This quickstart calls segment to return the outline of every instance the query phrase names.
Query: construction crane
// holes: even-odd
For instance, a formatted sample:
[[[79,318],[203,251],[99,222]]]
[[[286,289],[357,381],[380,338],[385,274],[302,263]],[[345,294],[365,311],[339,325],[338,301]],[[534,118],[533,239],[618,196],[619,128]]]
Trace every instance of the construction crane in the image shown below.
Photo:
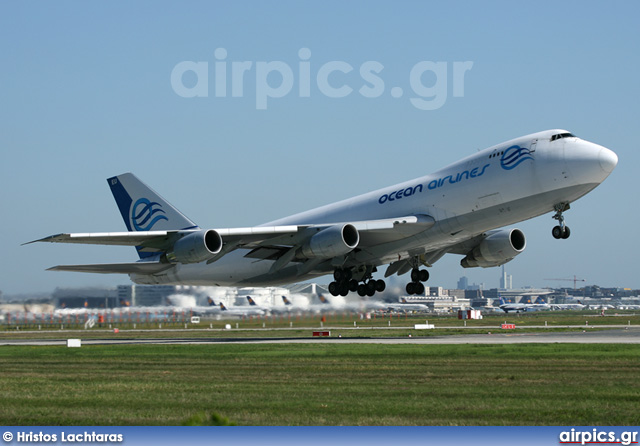
[[[586,280],[577,278],[578,277],[574,275],[572,279],[570,278],[559,278],[549,279],[545,279],[543,280],[556,281],[573,281],[574,285],[574,291],[576,288],[577,282],[586,282]]]

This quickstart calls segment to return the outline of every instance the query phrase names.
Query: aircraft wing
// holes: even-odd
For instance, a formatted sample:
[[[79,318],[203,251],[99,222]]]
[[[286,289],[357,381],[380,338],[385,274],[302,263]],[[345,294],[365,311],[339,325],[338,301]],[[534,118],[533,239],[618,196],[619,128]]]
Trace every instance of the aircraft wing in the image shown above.
[[[214,229],[222,238],[225,244],[234,245],[234,248],[246,247],[255,247],[263,245],[279,244],[292,246],[305,241],[307,234],[300,233],[307,228],[323,229],[331,226],[343,224],[350,224],[355,227],[364,239],[365,245],[376,244],[386,241],[401,239],[425,230],[434,225],[435,221],[432,217],[424,215],[395,218],[331,224],[306,225],[266,226],[239,228]],[[198,230],[173,230],[171,231],[122,232],[85,233],[63,233],[50,236],[24,243],[24,245],[39,242],[132,246],[142,246],[151,250],[163,251],[170,250],[177,239]]]
[[[159,253],[171,250],[177,240],[189,234],[198,232],[198,230],[169,230],[165,231],[112,232],[108,233],[65,233],[53,235],[26,243],[24,245],[39,242],[87,244],[100,245],[133,246],[140,247],[142,251],[149,252],[155,251]],[[278,226],[272,227],[237,228],[214,230],[223,237],[224,242],[234,244],[236,248],[246,244],[260,242],[278,236],[295,234],[298,230],[298,226]]]
[[[61,265],[49,268],[46,270],[53,271],[84,272],[92,273],[113,274],[127,274],[131,273],[148,274],[156,274],[173,267],[174,264],[157,262],[134,262],[132,263],[98,264],[72,265]]]
[[[287,246],[291,247],[304,244],[311,236],[317,232],[334,226],[351,225],[357,230],[360,236],[360,242],[358,246],[363,247],[401,239],[423,231],[434,225],[435,221],[432,217],[425,215],[415,215],[395,218],[361,221],[317,224],[266,227],[262,226],[247,228],[215,229],[221,236],[225,243],[236,247],[253,248],[268,246]]]
[[[405,238],[428,229],[435,224],[435,220],[426,214],[395,218],[339,223],[303,225],[262,226],[243,228],[227,228],[205,231],[201,229],[97,233],[64,233],[42,238],[28,243],[40,242],[135,246],[139,251],[158,255],[175,252],[179,241],[187,237],[212,231],[216,233],[222,241],[221,247],[204,258],[185,263],[196,263],[200,261],[214,262],[233,250],[241,248],[252,250],[246,257],[276,260],[273,271],[280,269],[296,258],[305,257],[300,251],[316,235],[326,230],[351,225],[357,232],[359,240],[358,247],[364,248]],[[131,263],[87,265],[64,265],[51,268],[51,270],[107,273],[130,273],[153,274],[170,268],[172,263],[152,261],[142,261]],[[181,263],[180,258],[174,263]]]
[[[360,242],[359,246],[364,247],[377,245],[383,243],[399,240],[416,234],[424,231],[432,227],[435,223],[435,219],[427,215],[415,215],[404,217],[356,222],[351,223],[360,232]]]
[[[29,242],[23,244],[29,244],[39,242],[65,243],[108,245],[137,246],[151,242],[160,246],[163,241],[168,241],[172,236],[175,237],[179,231],[149,231],[147,232],[121,232],[99,233],[65,233],[53,235]]]

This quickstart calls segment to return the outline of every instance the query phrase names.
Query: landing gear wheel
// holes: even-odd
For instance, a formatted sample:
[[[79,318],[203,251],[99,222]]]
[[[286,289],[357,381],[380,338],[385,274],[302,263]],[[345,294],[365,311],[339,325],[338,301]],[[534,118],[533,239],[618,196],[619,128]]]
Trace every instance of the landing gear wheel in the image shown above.
[[[411,295],[424,294],[425,290],[425,289],[424,285],[420,282],[411,282],[407,284],[406,289],[407,294]]]
[[[570,231],[569,227],[565,225],[564,219],[563,212],[571,208],[568,202],[555,204],[554,209],[557,212],[551,217],[558,221],[559,225],[554,227],[552,230],[552,234],[555,239],[567,239],[570,235]]]
[[[339,288],[337,282],[336,283],[335,281],[330,283],[328,289],[331,295],[334,296],[338,296],[339,294]]]
[[[367,288],[365,284],[359,284],[357,288],[357,292],[360,297],[363,297],[367,295]]]
[[[411,278],[412,282],[426,282],[429,278],[429,274],[428,270],[424,269],[420,270],[416,268],[413,268],[411,274]]]
[[[377,280],[376,283],[376,291],[378,292],[382,292],[384,291],[386,287],[386,283],[382,280]]]
[[[351,270],[347,269],[336,269],[333,274],[335,281],[340,282],[344,281],[348,281],[350,279],[352,275]]]
[[[346,297],[347,296],[349,292],[349,288],[347,283],[343,283],[340,288],[340,293],[339,291],[340,296]]]
[[[354,280],[356,279],[352,279],[348,281],[349,291],[353,292],[357,291],[358,287],[358,281]]]
[[[569,227],[567,226],[563,227],[559,226],[555,226],[552,231],[552,234],[554,238],[559,239],[568,239],[570,236],[571,232]]]
[[[413,282],[411,282],[406,285],[406,291],[408,295],[413,295],[415,292],[415,283]]]

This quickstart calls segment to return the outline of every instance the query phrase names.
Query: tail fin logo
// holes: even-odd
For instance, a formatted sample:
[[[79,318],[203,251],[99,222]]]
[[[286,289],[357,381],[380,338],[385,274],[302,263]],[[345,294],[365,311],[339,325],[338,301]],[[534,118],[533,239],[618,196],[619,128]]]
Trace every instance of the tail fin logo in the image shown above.
[[[513,169],[523,162],[527,160],[534,160],[530,150],[517,145],[513,145],[504,151],[504,153],[501,158],[501,167],[506,170],[511,170]]]
[[[159,221],[169,219],[164,215],[165,213],[161,204],[157,202],[152,202],[146,198],[139,198],[131,208],[131,221],[136,231],[148,231],[152,229],[155,224]]]

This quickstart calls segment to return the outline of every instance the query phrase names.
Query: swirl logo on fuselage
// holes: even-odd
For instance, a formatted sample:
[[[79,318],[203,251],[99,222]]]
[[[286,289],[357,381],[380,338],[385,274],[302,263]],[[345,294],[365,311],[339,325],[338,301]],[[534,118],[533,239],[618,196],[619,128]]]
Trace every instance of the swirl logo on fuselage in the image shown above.
[[[504,151],[504,153],[501,158],[500,162],[503,169],[508,170],[513,169],[523,162],[527,160],[532,160],[534,159],[529,149],[523,148],[517,145],[513,145]]]
[[[161,220],[169,220],[164,214],[165,212],[162,207],[158,202],[152,202],[148,199],[144,198],[139,198],[131,208],[131,221],[136,231],[150,231],[156,223]],[[160,216],[156,214],[161,213]]]

